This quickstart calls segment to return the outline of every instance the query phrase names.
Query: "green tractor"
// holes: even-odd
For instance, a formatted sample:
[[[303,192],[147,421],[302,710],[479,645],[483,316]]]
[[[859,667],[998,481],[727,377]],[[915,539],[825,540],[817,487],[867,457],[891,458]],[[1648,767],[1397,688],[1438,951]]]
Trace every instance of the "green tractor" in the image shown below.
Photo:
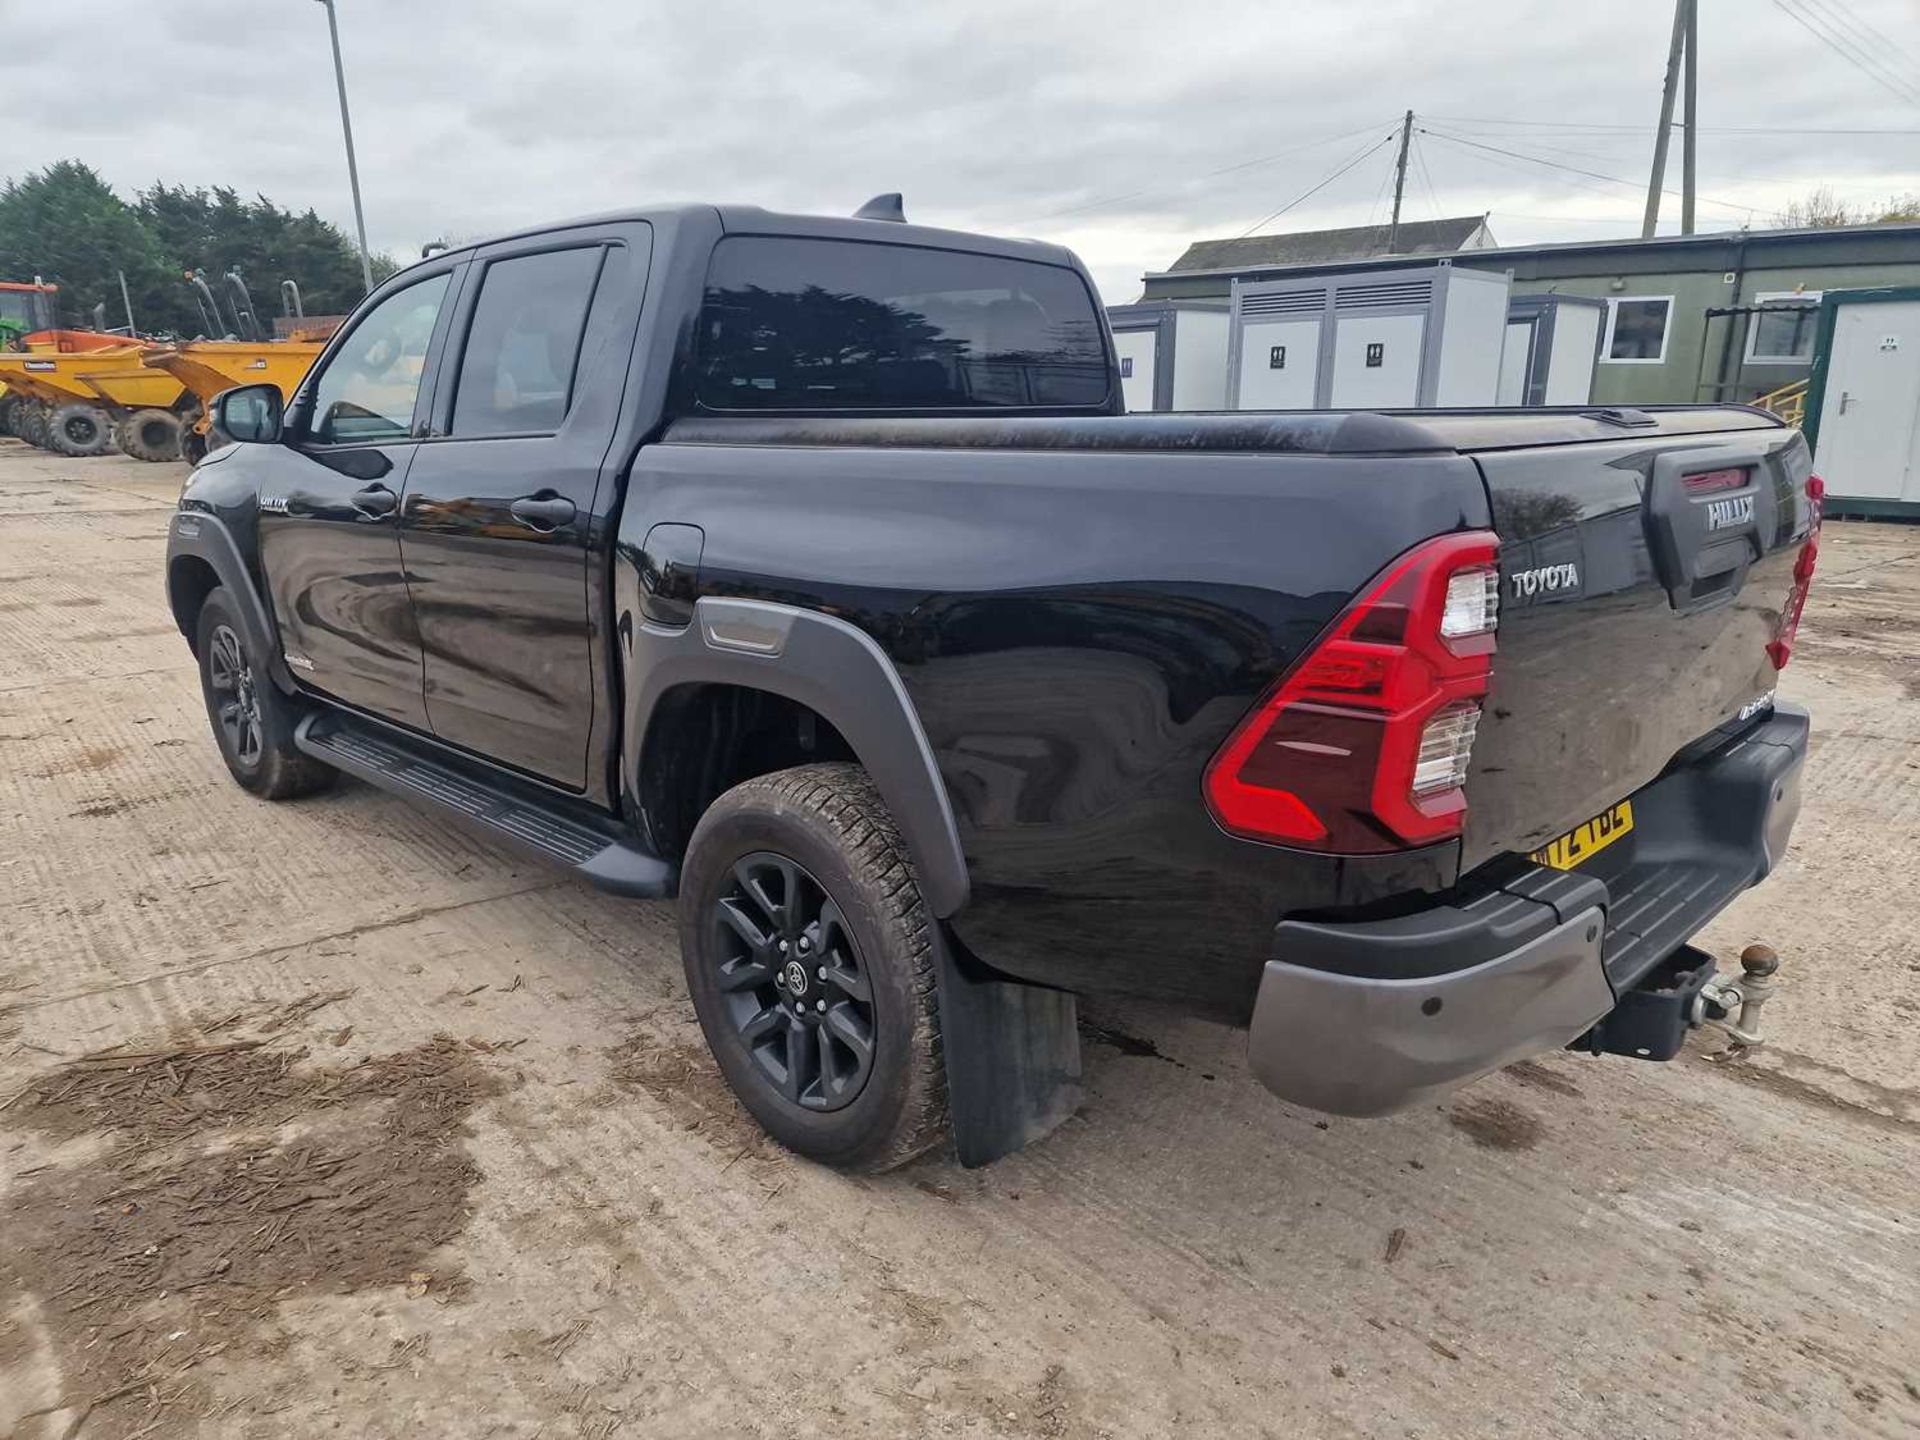
[[[53,298],[59,288],[36,280],[32,282],[0,282],[0,351],[24,349],[26,336],[56,326]],[[20,396],[10,396],[0,386],[0,434],[26,435],[35,428],[38,408]]]

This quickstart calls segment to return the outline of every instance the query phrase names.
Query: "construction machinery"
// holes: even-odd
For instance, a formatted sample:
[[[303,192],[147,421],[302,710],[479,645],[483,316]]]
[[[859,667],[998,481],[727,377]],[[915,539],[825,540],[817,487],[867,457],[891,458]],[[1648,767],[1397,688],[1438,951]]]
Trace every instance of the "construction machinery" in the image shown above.
[[[59,287],[36,280],[32,282],[0,282],[0,351],[17,348],[26,335],[33,332],[50,330],[55,323],[53,298]]]
[[[128,453],[155,460],[177,458],[177,440],[169,450],[162,432],[179,426],[172,413],[185,390],[173,377],[152,377],[140,362],[151,347],[140,341],[75,332],[43,331],[27,336],[25,350],[0,354],[0,381],[9,389],[9,427],[28,441],[70,456],[83,457],[110,452],[120,431],[137,438]]]
[[[283,280],[279,291],[283,315],[264,325],[239,270],[229,269],[216,290],[201,270],[184,273],[207,338],[176,344],[161,344],[109,333],[51,329],[53,286],[0,286],[0,315],[19,314],[8,344],[0,347],[0,427],[41,446],[79,457],[104,453],[116,446],[131,457],[152,461],[201,458],[211,446],[210,401],[224,390],[251,383],[274,383],[288,399],[339,322],[337,317],[307,317],[297,283]],[[29,292],[40,301],[36,308],[4,299],[9,292]],[[273,338],[276,330],[296,338]]]
[[[180,455],[195,464],[212,444],[211,415],[213,398],[225,390],[248,384],[273,383],[287,402],[324,346],[324,341],[283,341],[199,340],[175,346],[154,347],[144,355],[142,363],[150,369],[164,372],[185,389],[188,398],[181,408],[183,427],[179,444]]]
[[[174,376],[185,388],[188,397],[181,407],[183,424],[179,453],[195,464],[212,445],[211,402],[222,391],[246,384],[273,383],[287,402],[340,320],[336,317],[307,318],[298,282],[286,278],[279,287],[282,315],[267,325],[261,320],[244,277],[234,267],[221,276],[218,291],[201,270],[190,270],[184,276],[198,311],[205,338],[156,349],[144,358],[145,366]]]
[[[54,324],[53,297],[57,292],[57,286],[45,284],[37,278],[32,282],[0,282],[0,353],[22,349],[28,333],[46,330]],[[0,381],[0,434],[18,433],[17,426],[25,421],[26,401]]]

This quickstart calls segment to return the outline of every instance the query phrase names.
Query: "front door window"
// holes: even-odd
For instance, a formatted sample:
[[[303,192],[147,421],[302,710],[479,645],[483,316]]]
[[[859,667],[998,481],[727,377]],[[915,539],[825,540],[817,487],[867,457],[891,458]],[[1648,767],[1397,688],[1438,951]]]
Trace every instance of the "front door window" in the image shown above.
[[[407,438],[412,431],[413,416],[428,349],[448,285],[449,276],[444,272],[393,293],[357,324],[328,362],[316,385],[310,439],[322,444],[387,443]]]

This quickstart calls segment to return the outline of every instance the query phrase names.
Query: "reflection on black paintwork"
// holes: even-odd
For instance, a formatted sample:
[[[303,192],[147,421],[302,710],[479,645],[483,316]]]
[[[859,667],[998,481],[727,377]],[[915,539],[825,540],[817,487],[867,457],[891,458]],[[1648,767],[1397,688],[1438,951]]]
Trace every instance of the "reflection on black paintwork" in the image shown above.
[[[1767,553],[1732,574],[1725,586],[1700,598],[1670,590],[1650,546],[1649,496],[1657,457],[1686,453],[1684,447],[1623,443],[1510,451],[1482,456],[1502,545],[1501,617],[1489,696],[1473,750],[1463,862],[1470,867],[1503,849],[1526,850],[1593,816],[1658,775],[1678,749],[1773,689],[1776,674],[1767,656],[1794,562],[1792,531],[1804,527],[1804,506]],[[1765,432],[1750,442],[1760,469],[1790,478],[1781,495],[1788,516],[1809,464],[1804,444],[1789,432]],[[1526,589],[1515,580],[1567,565],[1577,567],[1577,585]]]
[[[699,593],[775,601],[837,615],[871,635],[895,662],[947,788],[971,878],[971,898],[951,923],[960,942],[998,968],[1033,980],[1175,998],[1224,1016],[1245,1018],[1282,908],[1351,905],[1451,883],[1456,845],[1354,860],[1289,851],[1230,838],[1211,822],[1200,797],[1204,767],[1235,722],[1375,571],[1418,540],[1466,523],[1485,524],[1485,488],[1471,462],[1451,454],[1331,463],[1324,455],[1217,455],[1205,464],[1174,448],[1146,454],[997,450],[986,456],[961,443],[942,449],[667,444],[643,451],[629,487],[646,501],[625,517],[616,566],[616,627],[641,622],[640,538],[653,522],[670,518],[703,529]],[[628,784],[643,770],[639,736],[627,736]]]

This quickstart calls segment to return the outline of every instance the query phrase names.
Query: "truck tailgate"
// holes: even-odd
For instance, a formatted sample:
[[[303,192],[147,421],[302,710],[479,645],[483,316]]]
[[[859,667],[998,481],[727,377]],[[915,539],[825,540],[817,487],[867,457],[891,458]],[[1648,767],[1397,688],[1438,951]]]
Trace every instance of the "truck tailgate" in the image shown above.
[[[1478,452],[1501,545],[1501,612],[1491,683],[1468,775],[1463,871],[1501,853],[1534,851],[1652,781],[1681,749],[1724,723],[1765,708],[1778,674],[1768,653],[1792,585],[1796,553],[1812,526],[1808,452],[1796,430],[1751,428],[1717,434],[1664,435]]]

